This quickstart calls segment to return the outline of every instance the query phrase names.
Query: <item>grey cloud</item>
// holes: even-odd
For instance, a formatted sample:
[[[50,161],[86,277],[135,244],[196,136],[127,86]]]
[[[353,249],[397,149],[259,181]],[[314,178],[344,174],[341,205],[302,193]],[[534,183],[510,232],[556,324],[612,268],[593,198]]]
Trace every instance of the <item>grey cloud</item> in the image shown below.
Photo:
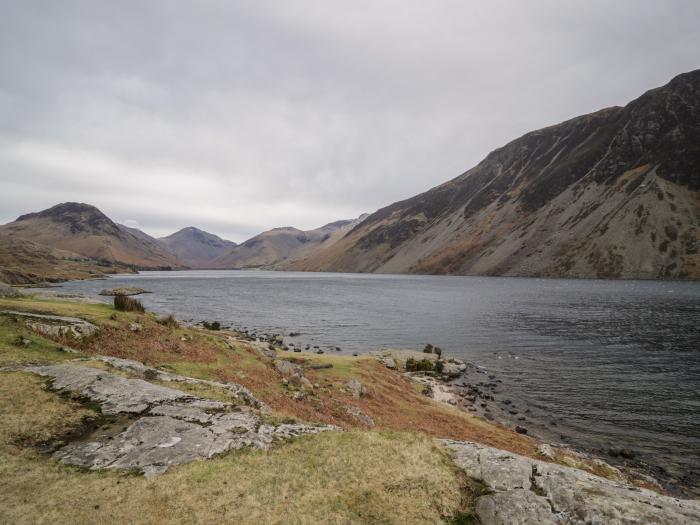
[[[614,104],[622,104],[679,73],[698,67],[700,4],[694,1],[555,2],[371,1],[104,2],[94,1],[40,2],[6,2],[0,26],[0,221],[65,200],[90,201],[112,216],[137,220],[148,234],[162,235],[192,224],[237,241],[274,226],[291,225],[307,229],[341,218],[350,218],[430,188],[471,167],[493,149],[527,131]]]

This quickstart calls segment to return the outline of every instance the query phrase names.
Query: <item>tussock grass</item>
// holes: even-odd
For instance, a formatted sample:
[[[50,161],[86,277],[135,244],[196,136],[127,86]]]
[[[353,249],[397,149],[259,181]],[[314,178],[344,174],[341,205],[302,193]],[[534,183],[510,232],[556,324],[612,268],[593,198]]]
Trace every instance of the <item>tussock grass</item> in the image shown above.
[[[118,294],[114,296],[114,308],[119,311],[130,312],[134,312],[145,313],[145,308],[139,300],[128,296]]]

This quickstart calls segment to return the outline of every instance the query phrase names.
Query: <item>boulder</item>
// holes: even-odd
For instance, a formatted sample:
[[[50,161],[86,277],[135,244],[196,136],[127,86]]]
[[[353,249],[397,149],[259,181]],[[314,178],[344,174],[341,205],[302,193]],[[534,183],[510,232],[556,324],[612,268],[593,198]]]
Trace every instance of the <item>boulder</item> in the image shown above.
[[[375,424],[372,418],[363,412],[360,408],[352,406],[348,406],[344,408],[348,414],[361,423],[370,428],[374,427]]]
[[[273,363],[278,373],[283,377],[289,380],[293,378],[299,378],[303,377],[303,371],[302,367],[293,363],[289,361],[280,359],[276,359]]]
[[[464,471],[466,475],[484,484],[488,493],[477,498],[475,509],[483,525],[537,524],[608,525],[654,524],[659,525],[687,525],[700,523],[700,500],[680,500],[618,481],[602,478],[578,469],[533,459],[480,444],[448,440],[441,440],[452,450],[454,463]]]
[[[367,395],[367,390],[364,386],[358,379],[352,379],[346,383],[346,389],[351,393],[354,398],[359,398]]]

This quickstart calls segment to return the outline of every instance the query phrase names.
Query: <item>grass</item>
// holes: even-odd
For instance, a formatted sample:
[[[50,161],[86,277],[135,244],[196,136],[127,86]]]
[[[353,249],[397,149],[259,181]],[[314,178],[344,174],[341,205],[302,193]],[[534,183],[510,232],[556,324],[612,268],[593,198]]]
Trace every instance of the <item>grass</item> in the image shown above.
[[[111,306],[27,298],[0,299],[0,308],[85,318],[101,327],[97,335],[77,345],[83,356],[98,354],[133,359],[183,375],[242,384],[273,408],[268,421],[309,421],[335,424],[349,431],[306,437],[267,452],[238,452],[176,468],[162,476],[150,480],[117,472],[87,472],[63,466],[33,450],[29,445],[68,433],[95,414],[86,408],[42,389],[43,381],[29,374],[0,371],[0,523],[97,523],[118,515],[120,523],[194,523],[203,521],[257,523],[475,523],[471,505],[479,493],[478,486],[458,473],[443,448],[437,446],[431,436],[475,441],[529,456],[536,454],[534,440],[420,395],[415,382],[366,356],[355,357],[278,351],[279,357],[300,363],[315,388],[303,399],[294,399],[267,357],[262,357],[245,341],[230,341],[228,333],[161,325],[152,313],[115,312]],[[63,361],[77,356],[60,350],[61,342],[37,336],[12,316],[0,315],[0,366]],[[181,388],[201,397],[231,401],[229,392],[214,387],[166,383],[170,388]],[[346,411],[347,406],[356,406],[375,421],[375,431],[369,432]],[[360,379],[370,395],[355,400],[345,388],[348,379]],[[106,368],[101,361],[82,361],[83,365]],[[331,363],[333,368],[311,369],[313,363]],[[18,335],[31,341],[27,347],[15,344]],[[133,332],[128,326],[136,320],[142,328]],[[575,465],[591,471],[591,465]]]
[[[53,363],[73,359],[78,356],[60,350],[61,345],[36,335],[18,322],[14,321],[12,317],[0,314],[0,366],[21,365],[37,363]],[[18,346],[15,342],[18,336],[31,341],[28,346]]]
[[[141,302],[137,299],[123,295],[118,294],[114,296],[114,308],[119,311],[128,312],[135,312],[144,313],[145,309]]]
[[[238,523],[387,523],[438,523],[457,514],[464,503],[457,474],[445,451],[428,438],[414,433],[374,432],[328,433],[302,438],[268,451],[234,452],[214,459],[183,465],[153,479],[111,471],[91,472],[61,465],[46,456],[18,444],[44,441],[79,426],[92,413],[79,405],[43,390],[41,380],[28,374],[0,372],[0,407],[5,422],[0,429],[0,522],[18,524],[52,523],[59,524],[110,522],[159,524],[215,522]]]
[[[374,420],[378,430],[418,431],[430,436],[475,441],[531,456],[536,448],[531,438],[492,424],[454,408],[433,401],[416,390],[415,383],[366,356],[353,357],[310,353],[278,352],[278,356],[304,365],[306,377],[318,387],[303,400],[294,400],[267,358],[263,358],[243,341],[232,343],[225,340],[226,332],[216,333],[185,328],[172,328],[160,325],[152,314],[118,313],[114,320],[114,310],[108,305],[93,305],[21,298],[0,301],[0,308],[29,310],[60,315],[80,316],[100,325],[100,332],[78,349],[87,354],[100,354],[136,360],[180,374],[203,379],[237,382],[247,387],[281,416],[306,421],[334,424],[348,430],[365,428],[363,424],[347,412],[346,406],[357,407]],[[369,390],[370,396],[356,399],[344,389],[347,381],[354,378],[361,381]],[[310,368],[311,363],[331,363],[333,368],[315,370]],[[132,332],[127,325],[136,320],[143,326],[139,332]],[[200,392],[201,396],[222,399],[222,392]]]

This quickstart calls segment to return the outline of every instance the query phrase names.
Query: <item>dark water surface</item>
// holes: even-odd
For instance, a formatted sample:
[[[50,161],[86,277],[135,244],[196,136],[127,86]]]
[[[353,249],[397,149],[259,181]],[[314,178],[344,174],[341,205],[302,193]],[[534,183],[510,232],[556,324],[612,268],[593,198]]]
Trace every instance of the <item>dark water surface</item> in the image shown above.
[[[117,276],[105,281],[66,282],[63,289],[93,295],[106,286],[138,286],[154,292],[140,297],[147,308],[183,319],[203,319],[270,332],[301,332],[295,343],[341,347],[344,352],[363,352],[383,347],[420,349],[428,342],[442,347],[446,353],[482,366],[502,380],[502,388],[510,399],[532,409],[529,424],[546,436],[589,450],[606,450],[611,447],[633,449],[636,457],[667,477],[699,490],[700,450],[700,283],[680,282],[457,277],[298,273],[247,271],[192,271],[184,272],[145,272],[139,275]]]

